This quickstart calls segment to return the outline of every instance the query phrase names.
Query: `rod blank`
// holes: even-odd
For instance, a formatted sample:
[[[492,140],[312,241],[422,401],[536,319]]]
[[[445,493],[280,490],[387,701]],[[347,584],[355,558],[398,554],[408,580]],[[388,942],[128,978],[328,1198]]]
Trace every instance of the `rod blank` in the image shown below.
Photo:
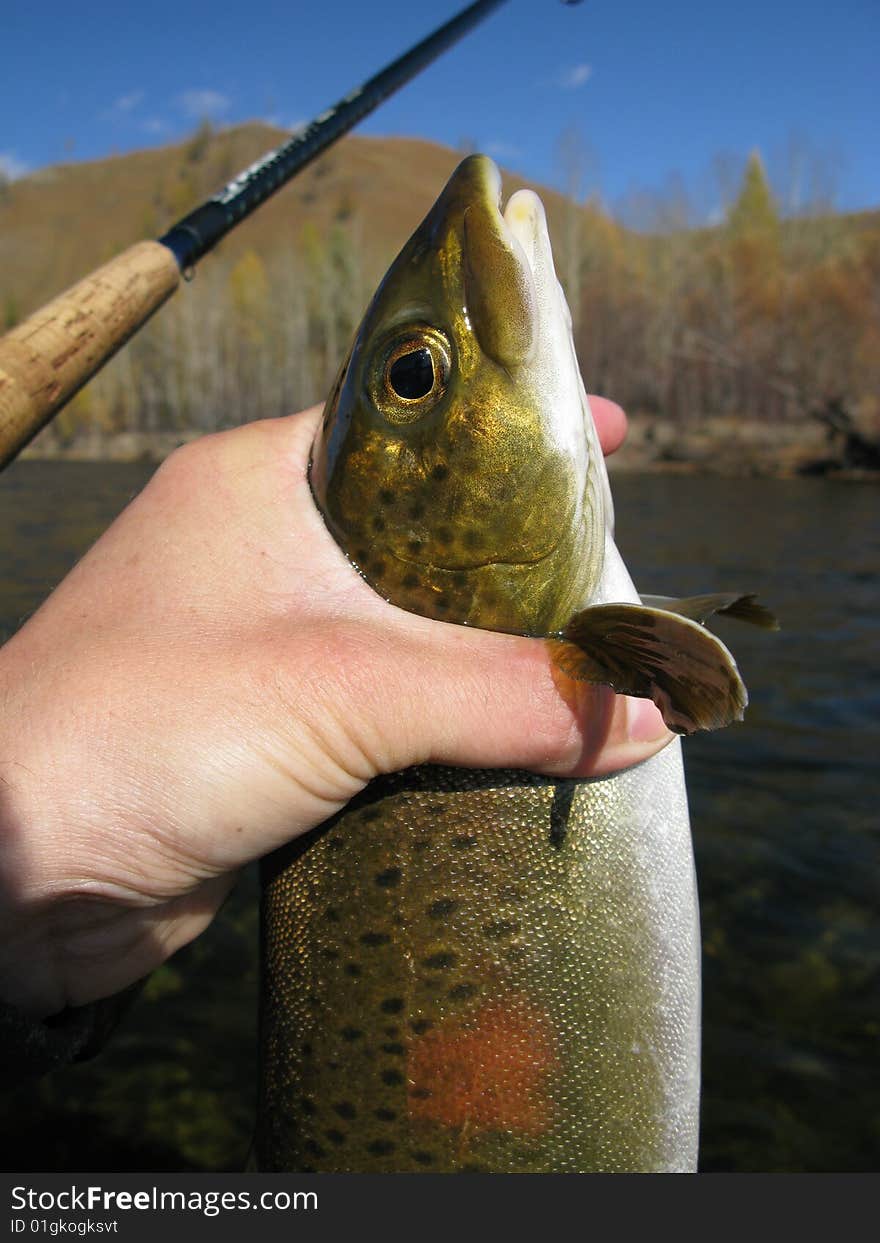
[[[218,193],[179,222],[158,240],[173,251],[182,270],[190,268],[224,236],[319,155],[476,25],[507,0],[478,0],[311,122],[307,128],[242,172]]]

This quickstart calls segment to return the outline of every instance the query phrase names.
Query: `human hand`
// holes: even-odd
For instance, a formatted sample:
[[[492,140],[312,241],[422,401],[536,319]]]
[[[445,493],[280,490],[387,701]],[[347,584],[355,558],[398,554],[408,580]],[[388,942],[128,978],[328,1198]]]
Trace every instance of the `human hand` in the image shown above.
[[[145,975],[208,925],[242,866],[324,821],[378,774],[425,762],[481,767],[512,766],[568,776],[599,775],[649,757],[670,738],[653,703],[616,697],[604,687],[561,685],[542,642],[420,619],[386,604],[354,571],[323,525],[307,483],[307,462],[321,412],[316,408],[291,418],[255,423],[196,442],[175,453],[37,612],[0,652],[0,830],[4,834],[0,997],[38,1017],[109,995]],[[624,413],[609,401],[591,400],[605,452],[614,451],[625,435]]]

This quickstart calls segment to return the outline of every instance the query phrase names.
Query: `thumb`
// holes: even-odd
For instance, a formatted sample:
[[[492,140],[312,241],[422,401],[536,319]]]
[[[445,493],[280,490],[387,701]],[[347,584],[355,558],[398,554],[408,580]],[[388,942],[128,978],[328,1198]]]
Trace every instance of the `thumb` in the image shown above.
[[[378,659],[371,659],[358,686],[361,745],[369,757],[368,769],[387,773],[422,761],[468,767],[516,767],[564,777],[600,776],[643,761],[659,751],[672,737],[652,701],[617,695],[608,687],[573,681],[552,665],[551,645],[542,640],[491,633],[424,619],[394,609],[396,624],[389,628]]]

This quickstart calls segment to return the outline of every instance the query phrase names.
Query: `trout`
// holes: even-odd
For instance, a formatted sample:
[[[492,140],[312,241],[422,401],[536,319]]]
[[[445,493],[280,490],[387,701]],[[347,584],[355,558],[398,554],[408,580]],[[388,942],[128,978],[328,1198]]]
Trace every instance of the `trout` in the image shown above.
[[[677,738],[647,762],[599,780],[558,780],[529,773],[422,766],[375,780],[333,820],[265,861],[262,909],[261,1080],[255,1155],[258,1169],[309,1172],[477,1172],[691,1171],[697,1162],[700,1043],[700,959],[697,897],[680,742]],[[556,276],[543,208],[531,191],[514,193],[502,215],[500,174],[487,157],[464,160],[390,269],[366,313],[328,401],[311,462],[311,488],[328,528],[357,571],[393,605],[444,621],[545,638],[561,676],[609,684],[618,691],[653,698],[676,733],[720,726],[741,717],[747,696],[730,652],[702,624],[717,610],[766,626],[773,622],[751,595],[640,600],[613,541],[613,512],[606,471],[574,349],[570,315]]]

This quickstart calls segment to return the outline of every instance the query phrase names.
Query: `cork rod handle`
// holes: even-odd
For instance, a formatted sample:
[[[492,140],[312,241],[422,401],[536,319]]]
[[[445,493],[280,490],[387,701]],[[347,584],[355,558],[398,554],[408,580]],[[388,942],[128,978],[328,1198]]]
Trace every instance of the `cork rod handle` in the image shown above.
[[[181,275],[173,253],[159,242],[147,241],[134,245],[51,301],[0,339],[0,469],[13,459],[17,453],[129,338],[177,288]]]

